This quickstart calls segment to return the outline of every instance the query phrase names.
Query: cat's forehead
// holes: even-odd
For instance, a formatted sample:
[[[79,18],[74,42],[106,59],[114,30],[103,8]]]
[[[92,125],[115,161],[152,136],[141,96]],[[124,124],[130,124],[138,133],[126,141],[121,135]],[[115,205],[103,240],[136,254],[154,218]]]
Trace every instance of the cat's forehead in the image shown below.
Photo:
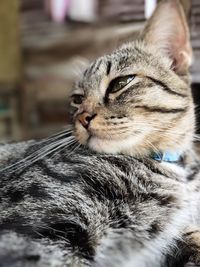
[[[103,56],[99,58],[90,64],[90,65],[84,72],[80,80],[76,83],[76,87],[79,87],[84,89],[92,86],[92,87],[96,85],[102,78],[107,76],[107,77],[112,75],[115,76],[121,73],[127,69],[131,66],[133,61],[133,57],[136,57],[137,51],[134,51],[134,48],[130,47],[122,47],[122,48],[115,51],[111,54]]]
[[[84,72],[82,77],[75,85],[75,89],[81,89],[88,92],[94,89],[92,88],[97,88],[103,79],[111,80],[118,76],[134,74],[145,72],[145,70],[150,70],[154,71],[155,69],[159,70],[161,68],[163,69],[162,59],[161,59],[154,53],[142,44],[138,43],[131,43],[123,46],[119,49],[108,55],[103,56],[94,61]]]

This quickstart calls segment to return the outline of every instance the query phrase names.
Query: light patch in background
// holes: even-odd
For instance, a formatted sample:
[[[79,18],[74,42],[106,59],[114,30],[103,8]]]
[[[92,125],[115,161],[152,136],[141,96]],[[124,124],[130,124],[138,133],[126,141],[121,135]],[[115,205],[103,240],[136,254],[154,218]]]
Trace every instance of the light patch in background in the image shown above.
[[[96,15],[97,7],[97,0],[74,0],[70,2],[69,16],[72,20],[79,21],[91,22],[96,20],[97,14]]]
[[[152,14],[156,7],[157,1],[158,0],[145,0],[145,17],[147,20],[150,16],[151,17]]]
[[[68,0],[50,0],[50,10],[52,18],[55,22],[60,23],[64,22],[66,16],[70,1]]]

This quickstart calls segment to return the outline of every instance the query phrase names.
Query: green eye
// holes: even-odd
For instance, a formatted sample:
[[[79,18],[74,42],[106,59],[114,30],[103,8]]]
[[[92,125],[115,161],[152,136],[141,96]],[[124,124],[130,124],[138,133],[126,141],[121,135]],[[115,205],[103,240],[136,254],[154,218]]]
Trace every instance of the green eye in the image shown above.
[[[126,75],[128,76],[118,77],[116,78],[111,81],[107,90],[107,93],[114,93],[122,89],[128,84],[135,78],[135,75]]]

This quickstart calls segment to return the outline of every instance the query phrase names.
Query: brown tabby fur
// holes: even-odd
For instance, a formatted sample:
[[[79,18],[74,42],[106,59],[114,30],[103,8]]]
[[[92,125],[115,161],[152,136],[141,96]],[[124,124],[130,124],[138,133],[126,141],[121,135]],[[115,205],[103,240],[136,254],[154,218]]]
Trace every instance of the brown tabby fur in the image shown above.
[[[199,205],[200,201],[200,163],[193,146],[195,125],[193,100],[191,94],[188,70],[191,60],[191,52],[188,29],[183,12],[178,0],[167,0],[160,3],[138,41],[124,45],[116,51],[97,60],[87,68],[75,85],[72,93],[73,119],[73,131],[75,138],[70,131],[65,131],[42,141],[0,146],[0,206],[0,266],[5,267],[162,267],[183,266],[189,259],[200,265]],[[152,155],[170,153],[179,153],[177,160],[170,162],[164,159],[158,160]]]
[[[74,133],[79,142],[98,152],[117,154],[120,153],[142,158],[149,155],[152,151],[157,152],[162,151],[179,152],[183,154],[193,149],[194,134],[195,128],[194,107],[190,85],[189,67],[192,61],[192,51],[189,38],[189,31],[183,10],[178,0],[172,1],[167,1],[161,1],[153,15],[150,19],[141,35],[140,40],[133,43],[125,44],[118,50],[112,54],[101,58],[91,65],[89,69],[85,72],[82,80],[77,83],[72,93],[73,97],[77,94],[83,97],[82,103],[79,105],[72,103],[77,109],[74,115]],[[131,73],[135,75],[134,81],[119,91],[108,94],[105,102],[105,96],[111,81],[116,77],[130,75]],[[186,234],[186,242],[195,255],[193,258],[199,262],[200,244],[200,232],[196,230]],[[87,128],[83,126],[84,119],[94,115]]]

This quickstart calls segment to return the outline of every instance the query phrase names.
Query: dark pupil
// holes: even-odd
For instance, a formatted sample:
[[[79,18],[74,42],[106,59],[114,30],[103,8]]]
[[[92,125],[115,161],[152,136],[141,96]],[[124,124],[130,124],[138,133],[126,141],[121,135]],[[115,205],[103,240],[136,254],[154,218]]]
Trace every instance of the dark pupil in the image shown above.
[[[83,96],[81,95],[74,95],[73,98],[73,102],[76,104],[81,104],[83,100]]]
[[[108,89],[109,91],[109,93],[114,93],[122,89],[129,83],[133,80],[135,76],[133,75],[127,75],[129,76],[119,77],[117,78],[111,81],[111,82]]]

